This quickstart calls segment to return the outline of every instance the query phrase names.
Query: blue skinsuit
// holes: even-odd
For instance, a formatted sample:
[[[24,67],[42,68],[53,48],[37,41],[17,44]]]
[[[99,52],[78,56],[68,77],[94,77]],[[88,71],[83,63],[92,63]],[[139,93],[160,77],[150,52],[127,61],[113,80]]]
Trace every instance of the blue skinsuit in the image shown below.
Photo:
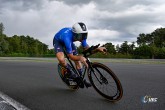
[[[77,54],[77,52],[76,48],[73,42],[74,42],[73,35],[74,37],[73,33],[74,34],[72,31],[72,28],[64,28],[62,29],[58,32],[55,34],[53,41],[53,45],[56,53],[59,52],[63,52],[62,47],[65,47],[66,49],[67,54],[73,54],[71,53],[76,54]],[[86,39],[82,41],[81,44],[83,47],[87,47],[89,45],[86,43]],[[74,53],[75,51],[76,53]]]

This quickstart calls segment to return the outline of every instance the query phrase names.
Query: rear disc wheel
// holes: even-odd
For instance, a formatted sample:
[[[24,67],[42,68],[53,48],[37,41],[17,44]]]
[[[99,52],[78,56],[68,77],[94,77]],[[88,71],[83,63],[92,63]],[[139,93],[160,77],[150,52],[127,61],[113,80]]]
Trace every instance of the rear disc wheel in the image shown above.
[[[63,70],[64,72],[66,68],[61,66],[62,65],[58,64],[58,71],[59,75],[62,80],[70,89],[74,90],[78,90],[79,88],[79,87],[76,82],[72,79],[70,78],[64,77]],[[71,67],[70,66],[70,68],[71,68]]]

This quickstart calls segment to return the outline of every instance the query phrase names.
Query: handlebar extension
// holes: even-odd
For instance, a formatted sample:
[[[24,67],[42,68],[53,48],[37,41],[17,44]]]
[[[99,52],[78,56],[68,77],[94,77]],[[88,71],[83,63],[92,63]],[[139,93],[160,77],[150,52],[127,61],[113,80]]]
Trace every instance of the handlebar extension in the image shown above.
[[[94,50],[100,46],[100,44],[97,45],[93,46],[92,46],[86,50],[82,52],[84,55],[85,57],[87,53],[92,54],[92,50]]]

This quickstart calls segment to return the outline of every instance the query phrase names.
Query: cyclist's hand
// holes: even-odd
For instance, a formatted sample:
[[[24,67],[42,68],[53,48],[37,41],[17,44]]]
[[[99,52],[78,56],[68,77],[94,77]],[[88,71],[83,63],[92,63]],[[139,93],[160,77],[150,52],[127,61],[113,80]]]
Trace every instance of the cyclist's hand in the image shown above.
[[[82,62],[88,69],[88,63],[87,65],[86,58],[82,56],[80,58],[80,62]]]
[[[98,51],[103,53],[106,54],[107,54],[107,49],[104,47],[101,47],[97,48]]]

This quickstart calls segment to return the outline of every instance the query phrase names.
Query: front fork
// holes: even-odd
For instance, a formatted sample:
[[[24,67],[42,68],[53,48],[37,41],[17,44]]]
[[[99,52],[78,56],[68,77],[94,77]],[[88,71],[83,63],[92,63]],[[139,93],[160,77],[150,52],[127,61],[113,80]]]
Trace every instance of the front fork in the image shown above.
[[[91,59],[87,58],[88,70],[88,76],[91,76],[92,72],[100,84],[102,84],[102,82],[101,82],[96,74],[92,65],[93,63],[89,60]],[[100,76],[102,76],[102,75],[99,71]]]
[[[94,71],[94,67],[91,65],[93,65],[92,61],[91,63],[89,58],[88,57],[87,62],[89,67],[88,68],[88,75],[94,74],[94,75],[99,83],[101,84],[105,83],[106,85],[108,83],[106,79],[102,74],[96,67]],[[100,76],[99,76],[95,74],[99,73]],[[97,72],[97,73],[95,72],[96,70]]]

